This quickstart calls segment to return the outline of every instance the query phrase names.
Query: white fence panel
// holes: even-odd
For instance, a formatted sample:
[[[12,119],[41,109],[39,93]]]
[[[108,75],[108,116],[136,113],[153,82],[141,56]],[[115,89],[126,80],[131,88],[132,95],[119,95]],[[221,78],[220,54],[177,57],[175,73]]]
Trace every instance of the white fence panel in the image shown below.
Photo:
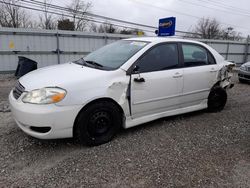
[[[105,45],[121,39],[132,37],[127,35],[109,34],[83,33],[85,32],[68,31],[46,30],[28,29],[0,28],[0,72],[13,71],[16,69],[18,61],[18,56],[24,56],[38,62],[38,67],[42,67],[60,63],[63,63],[78,59],[83,56]],[[236,63],[243,63],[246,59],[247,61],[250,54],[250,50],[246,42],[240,42],[216,40],[210,40],[202,39],[199,41],[206,43],[218,51],[223,56],[227,59],[235,62]]]

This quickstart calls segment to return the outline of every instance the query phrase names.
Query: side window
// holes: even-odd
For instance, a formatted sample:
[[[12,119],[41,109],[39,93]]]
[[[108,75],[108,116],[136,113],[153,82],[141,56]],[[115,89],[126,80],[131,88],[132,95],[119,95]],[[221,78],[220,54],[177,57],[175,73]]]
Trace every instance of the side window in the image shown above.
[[[177,44],[162,44],[151,49],[139,60],[137,64],[141,73],[145,72],[162,71],[160,70],[172,69],[178,67],[178,51]]]
[[[184,57],[184,67],[188,67],[199,66],[206,65],[210,64],[210,57],[209,57],[206,49],[202,47],[197,45],[187,44],[182,44],[182,48]],[[211,59],[213,59],[212,56]],[[211,64],[213,64],[212,61]]]
[[[209,64],[216,64],[216,62],[212,54],[210,53],[208,53],[208,58]]]

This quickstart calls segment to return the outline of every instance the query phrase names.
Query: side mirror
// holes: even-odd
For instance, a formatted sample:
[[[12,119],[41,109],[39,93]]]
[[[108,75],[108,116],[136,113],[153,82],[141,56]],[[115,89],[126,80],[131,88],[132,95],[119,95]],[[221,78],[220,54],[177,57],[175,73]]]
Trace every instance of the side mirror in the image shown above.
[[[145,79],[140,76],[139,66],[137,64],[135,67],[134,65],[133,72],[134,74],[138,74],[137,77],[134,78],[134,81],[137,82],[145,82]]]

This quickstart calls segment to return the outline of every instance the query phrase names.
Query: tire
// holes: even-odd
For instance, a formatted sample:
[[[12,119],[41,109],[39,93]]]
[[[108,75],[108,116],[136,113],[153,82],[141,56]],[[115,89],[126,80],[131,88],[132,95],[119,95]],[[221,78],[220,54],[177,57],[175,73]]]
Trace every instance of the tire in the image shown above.
[[[217,86],[213,88],[212,89],[208,97],[208,111],[211,112],[218,112],[224,109],[224,107],[227,101],[227,95],[226,90],[221,87]]]
[[[122,114],[121,114],[119,109],[114,103],[110,102],[103,101],[101,102],[97,102],[92,104],[82,111],[80,113],[77,120],[75,129],[74,131],[76,139],[82,144],[85,144],[91,146],[95,146],[103,144],[108,142],[113,139],[116,134],[121,126],[122,124]]]

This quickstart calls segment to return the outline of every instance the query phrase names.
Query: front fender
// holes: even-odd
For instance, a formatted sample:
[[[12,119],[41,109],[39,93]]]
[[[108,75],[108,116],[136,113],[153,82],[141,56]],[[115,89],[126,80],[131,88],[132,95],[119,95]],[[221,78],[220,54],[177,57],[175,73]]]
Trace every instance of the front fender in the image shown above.
[[[104,98],[108,98],[113,100],[118,104],[120,105],[126,115],[129,114],[128,106],[127,93],[128,88],[129,84],[129,76],[123,75],[120,76],[113,79],[104,79],[101,81],[96,82],[92,84],[91,83],[86,86],[86,83],[83,88],[74,86],[72,90],[67,91],[67,94],[64,100],[56,104],[59,106],[79,105],[79,103],[83,107],[89,103],[95,100]]]

